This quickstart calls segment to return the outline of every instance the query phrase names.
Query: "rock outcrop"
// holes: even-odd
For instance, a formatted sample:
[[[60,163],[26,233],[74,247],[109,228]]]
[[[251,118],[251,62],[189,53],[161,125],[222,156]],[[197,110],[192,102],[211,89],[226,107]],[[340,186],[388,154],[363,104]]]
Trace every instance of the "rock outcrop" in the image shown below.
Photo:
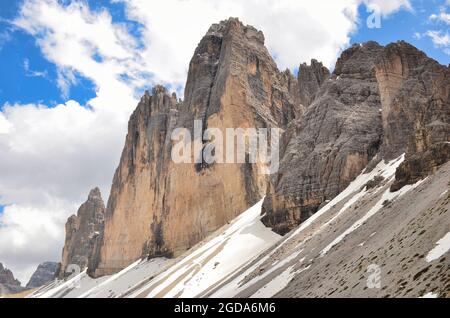
[[[61,278],[68,276],[74,271],[85,269],[94,259],[95,254],[98,249],[99,240],[104,230],[105,207],[99,189],[97,188],[90,191],[87,201],[82,204],[78,210],[76,215],[72,215],[68,220],[66,224],[66,236],[65,243],[62,254],[62,260],[57,275]]]
[[[115,175],[107,207],[105,230],[98,258],[98,265],[90,268],[90,274],[96,276],[116,272],[141,257],[168,256],[175,255],[187,249],[244,211],[262,197],[267,189],[268,176],[261,173],[266,166],[261,163],[238,163],[234,164],[197,162],[175,164],[171,159],[172,144],[171,135],[174,128],[187,128],[191,134],[193,142],[187,142],[189,149],[194,149],[191,159],[198,156],[209,143],[200,137],[207,128],[216,128],[225,135],[226,128],[257,128],[286,127],[289,122],[301,115],[302,109],[298,100],[298,84],[290,72],[280,72],[264,45],[264,37],[261,32],[234,19],[214,24],[200,42],[190,63],[183,103],[173,95],[169,95],[164,88],[158,87],[144,96],[130,120],[125,144],[120,163]],[[202,126],[200,136],[194,134],[194,120],[198,120]]]
[[[322,205],[336,196],[367,166],[368,170],[379,161],[393,159],[406,152],[406,159],[398,169],[392,191],[397,190],[407,184],[412,184],[433,172],[450,158],[450,99],[450,77],[449,68],[438,63],[406,42],[401,41],[383,47],[374,42],[356,44],[344,51],[338,60],[333,74],[319,89],[313,102],[308,107],[303,117],[293,123],[284,138],[285,147],[279,175],[273,178],[263,207],[265,224],[272,227],[278,233],[284,234],[312,215]]]
[[[30,289],[37,288],[46,284],[54,279],[55,279],[56,274],[59,267],[59,264],[55,262],[45,262],[40,264],[39,265],[35,272],[34,272],[26,286],[27,289]]]
[[[24,289],[21,285],[20,281],[14,278],[14,276],[12,272],[8,269],[4,267],[2,263],[0,263],[0,296],[3,295],[18,293],[23,291]]]
[[[298,88],[300,100],[301,104],[305,107],[307,107],[313,102],[316,97],[320,87],[330,76],[329,70],[320,62],[312,58],[310,65],[304,63],[299,66],[298,79]]]
[[[376,74],[380,89],[382,109],[384,134],[382,150],[383,157],[392,158],[403,152],[407,153],[405,162],[399,168],[392,189],[397,190],[405,185],[414,183],[433,172],[441,165],[450,159],[450,68],[439,64],[435,60],[428,58],[425,54],[406,42],[401,41],[386,46],[376,64]]]
[[[312,215],[326,200],[330,200],[344,189],[366,166],[378,152],[382,136],[382,130],[380,108],[380,98],[374,68],[375,61],[383,48],[375,42],[369,42],[362,46],[356,45],[343,52],[337,63],[333,75],[323,83],[317,93],[317,97],[307,109],[301,118],[292,123],[284,137],[284,147],[279,173],[273,177],[263,208],[264,217],[263,222],[279,234],[284,234]]]

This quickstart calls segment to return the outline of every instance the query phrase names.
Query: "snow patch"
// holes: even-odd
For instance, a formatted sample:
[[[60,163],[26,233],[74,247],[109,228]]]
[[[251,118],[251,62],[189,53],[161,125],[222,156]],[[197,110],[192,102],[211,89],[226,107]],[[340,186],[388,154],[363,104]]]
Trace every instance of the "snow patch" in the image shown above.
[[[310,265],[298,271],[294,271],[295,265],[289,267],[279,275],[275,277],[275,278],[265,285],[249,298],[271,298],[287,286],[295,276],[308,269],[309,269]]]
[[[430,292],[426,294],[419,298],[438,298],[438,295],[434,293]]]
[[[320,252],[320,257],[322,257],[328,252],[335,246],[340,243],[343,239],[357,229],[373,216],[379,211],[380,211],[383,206],[384,202],[394,200],[394,199],[403,195],[423,182],[425,180],[422,180],[413,185],[409,185],[405,186],[396,192],[391,192],[389,188],[384,192],[380,199],[365,215],[358,220],[340,235],[328,245]]]
[[[427,262],[431,262],[438,259],[450,250],[450,233],[449,231],[446,235],[437,242],[436,241],[436,246],[427,254],[426,259]]]
[[[212,239],[159,275],[131,294],[130,297],[142,296],[149,297],[200,297],[219,284],[280,239],[281,237],[264,226],[260,220],[263,199],[236,218],[223,232]]]

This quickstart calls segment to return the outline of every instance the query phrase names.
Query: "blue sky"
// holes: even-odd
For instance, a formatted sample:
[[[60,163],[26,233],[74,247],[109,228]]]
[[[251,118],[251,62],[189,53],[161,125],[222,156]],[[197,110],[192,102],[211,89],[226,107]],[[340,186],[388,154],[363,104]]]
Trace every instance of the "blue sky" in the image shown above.
[[[370,40],[376,41],[383,45],[400,40],[405,40],[418,48],[442,64],[447,65],[450,63],[450,53],[444,53],[444,49],[435,45],[430,38],[425,35],[428,31],[438,30],[449,31],[449,25],[444,22],[430,20],[430,16],[439,12],[447,7],[447,12],[450,12],[449,5],[446,6],[446,0],[417,0],[411,2],[413,7],[413,11],[407,11],[403,10],[381,20],[381,28],[368,28],[365,23],[360,23],[360,27],[355,33],[351,35],[351,43],[358,43]],[[370,14],[364,6],[359,6],[359,13],[361,17],[361,21],[365,21]]]
[[[5,0],[0,2],[0,31],[0,52],[0,68],[2,73],[9,75],[0,77],[0,110],[7,102],[13,104],[41,103],[50,106],[54,106],[69,99],[74,99],[83,104],[95,96],[95,86],[91,80],[77,74],[76,83],[70,87],[69,95],[65,96],[58,87],[56,82],[57,76],[57,67],[43,56],[35,38],[22,30],[17,30],[9,23],[17,17],[22,1],[16,0]],[[112,3],[107,0],[89,1],[90,8],[94,11],[107,9],[116,23],[125,23],[132,34],[139,36],[138,25],[135,21],[127,21],[125,16],[124,5],[119,3]]]
[[[59,259],[64,238],[64,224],[68,216],[74,213],[93,187],[98,186],[106,202],[115,169],[118,163],[127,129],[127,122],[143,90],[161,83],[182,96],[190,60],[198,43],[211,24],[232,16],[263,31],[268,49],[281,69],[297,70],[299,64],[314,58],[332,68],[341,50],[356,42],[375,40],[382,44],[405,39],[443,64],[450,63],[450,0],[209,0],[94,0],[0,0],[0,225],[0,260],[9,266],[22,281],[26,281],[39,262]],[[369,29],[365,21],[373,12],[367,12],[367,6],[382,14],[381,28]]]

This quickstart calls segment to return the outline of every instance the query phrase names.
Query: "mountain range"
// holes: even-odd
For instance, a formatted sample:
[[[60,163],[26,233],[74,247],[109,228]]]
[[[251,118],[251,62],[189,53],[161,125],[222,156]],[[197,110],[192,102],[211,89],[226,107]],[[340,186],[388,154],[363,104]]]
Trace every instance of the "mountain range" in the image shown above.
[[[183,100],[159,85],[144,94],[129,121],[127,137],[106,205],[98,188],[91,190],[87,200],[66,224],[66,240],[56,280],[33,292],[32,297],[389,297],[450,297],[450,219],[449,215],[450,193],[450,68],[435,61],[408,43],[401,41],[384,46],[372,41],[354,45],[343,51],[332,72],[315,60],[300,65],[296,76],[288,70],[280,71],[265,46],[264,34],[234,17],[211,26],[198,45],[191,60]],[[279,170],[269,175],[264,173],[267,162],[216,163],[196,162],[176,163],[170,158],[175,145],[171,135],[179,126],[187,129],[194,138],[190,144],[194,158],[212,142],[201,137],[209,127],[225,133],[227,128],[281,129]],[[196,134],[195,121],[201,122],[201,135]]]

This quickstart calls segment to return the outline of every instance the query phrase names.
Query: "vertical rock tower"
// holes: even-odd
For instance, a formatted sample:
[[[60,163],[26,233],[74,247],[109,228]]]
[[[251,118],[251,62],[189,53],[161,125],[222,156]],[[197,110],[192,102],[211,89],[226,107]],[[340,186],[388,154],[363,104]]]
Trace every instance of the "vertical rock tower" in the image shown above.
[[[65,244],[63,249],[61,265],[57,275],[62,278],[71,273],[74,269],[69,265],[76,265],[82,270],[90,265],[97,249],[98,240],[103,232],[104,228],[104,222],[105,208],[99,188],[96,188],[90,191],[87,201],[81,205],[76,215],[72,215],[68,220],[66,224],[66,235]]]
[[[172,148],[171,133],[174,128],[188,128],[193,136],[194,120],[201,121],[203,130],[212,127],[221,130],[225,136],[225,128],[254,128],[286,127],[289,122],[301,114],[302,107],[299,102],[297,80],[288,72],[280,72],[264,45],[264,35],[251,26],[244,26],[239,20],[232,18],[218,24],[214,24],[200,42],[190,63],[183,103],[173,95],[169,95],[163,87],[156,87],[153,92],[144,96],[130,119],[126,141],[119,166],[116,172],[107,206],[105,228],[101,248],[98,255],[98,265],[90,269],[90,273],[95,276],[109,274],[121,269],[142,256],[174,255],[189,248],[232,219],[262,198],[266,191],[268,176],[261,173],[264,165],[247,163],[227,164],[175,164],[170,157]],[[205,145],[202,140],[196,139],[191,142],[201,148]]]

